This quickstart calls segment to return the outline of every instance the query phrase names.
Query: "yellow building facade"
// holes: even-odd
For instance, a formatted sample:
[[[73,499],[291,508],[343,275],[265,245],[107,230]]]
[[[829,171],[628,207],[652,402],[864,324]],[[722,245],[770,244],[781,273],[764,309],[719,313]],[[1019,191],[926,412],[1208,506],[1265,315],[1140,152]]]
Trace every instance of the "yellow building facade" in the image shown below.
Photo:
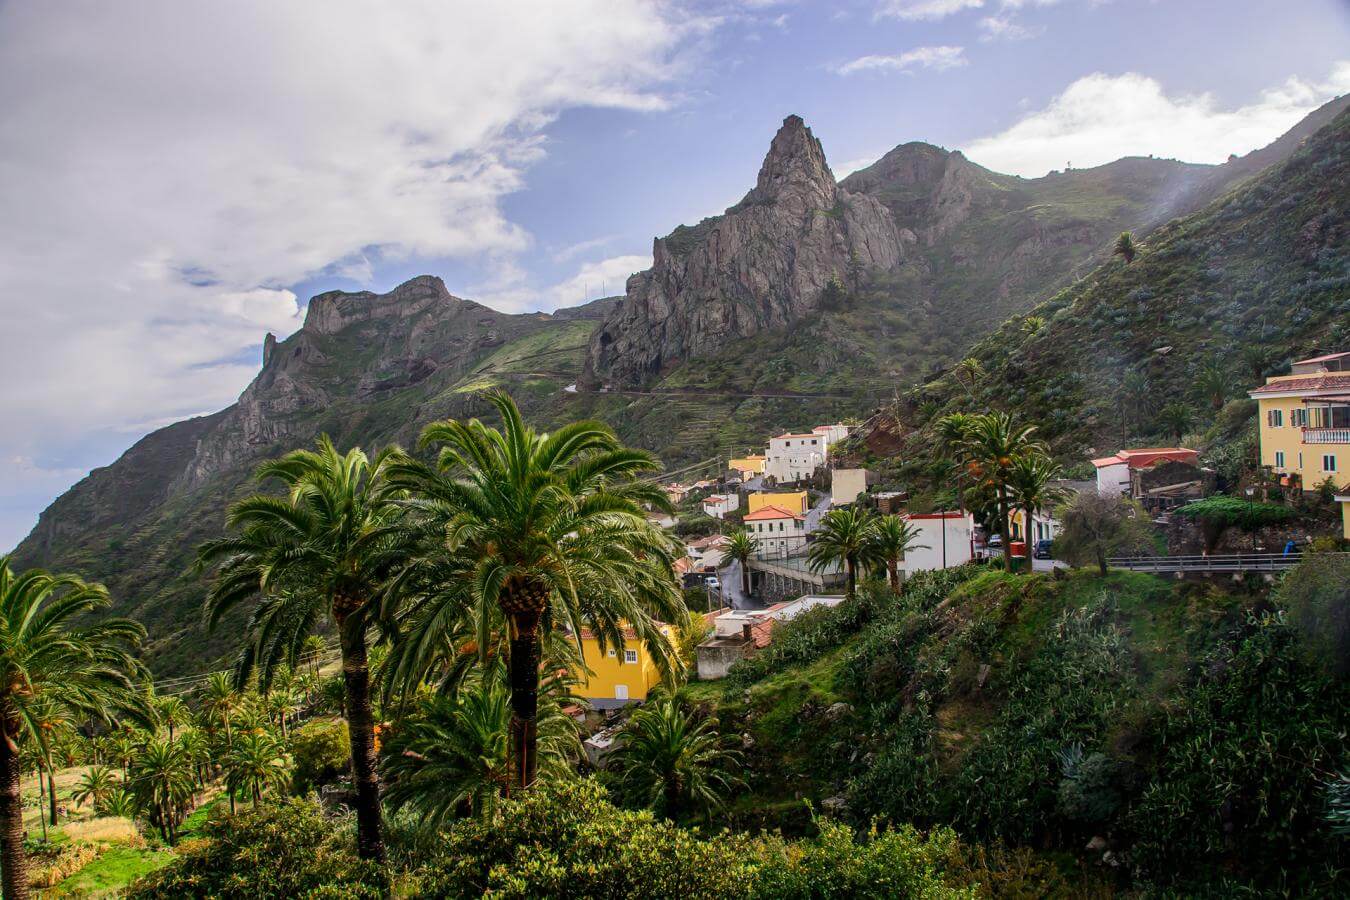
[[[750,455],[745,457],[729,459],[728,469],[740,472],[743,478],[750,478],[764,473],[765,457],[761,455]]]
[[[769,506],[775,506],[797,515],[805,515],[809,508],[809,496],[807,491],[795,492],[756,492],[749,494],[747,500],[748,504],[747,515],[753,514],[759,510]]]
[[[1292,481],[1295,477],[1303,490],[1312,490],[1329,478],[1338,486],[1350,485],[1350,353],[1339,353],[1299,361],[1293,364],[1290,374],[1268,378],[1265,384],[1251,391],[1249,396],[1258,401],[1261,465]]]
[[[614,708],[635,701],[645,700],[650,692],[661,680],[660,670],[643,643],[631,629],[625,627],[623,648],[610,647],[601,649],[597,636],[587,631],[582,632],[580,641],[585,665],[592,671],[588,676],[585,672],[578,673],[579,683],[574,692],[599,709]],[[661,630],[673,644],[676,638],[673,629],[667,625],[662,625]]]
[[[1350,493],[1346,494],[1337,495],[1336,499],[1339,504],[1342,513],[1343,527],[1343,539],[1350,542]]]

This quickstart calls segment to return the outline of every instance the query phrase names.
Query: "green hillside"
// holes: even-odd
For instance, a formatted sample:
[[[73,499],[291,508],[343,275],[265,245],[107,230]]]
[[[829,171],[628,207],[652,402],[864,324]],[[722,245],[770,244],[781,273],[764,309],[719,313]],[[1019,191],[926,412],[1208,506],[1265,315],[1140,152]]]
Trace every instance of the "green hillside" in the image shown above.
[[[1323,818],[1323,780],[1345,762],[1343,736],[1350,723],[1350,689],[1337,645],[1325,648],[1321,627],[1309,624],[1309,592],[1199,585],[1122,572],[1102,578],[1089,571],[1026,576],[971,566],[913,577],[897,599],[877,583],[835,609],[816,609],[777,629],[771,648],[733,670],[729,680],[695,687],[726,732],[742,734],[750,770],[749,789],[727,814],[736,827],[762,826],[809,834],[813,826],[804,801],[861,826],[873,820],[953,827],[966,840],[1038,848],[1068,871],[1081,870],[1108,884],[1229,895],[1240,886],[1306,895],[1344,890],[1350,849]],[[1323,602],[1336,593],[1330,584],[1346,575],[1346,563],[1328,555],[1287,576],[1290,584],[1322,585]]]

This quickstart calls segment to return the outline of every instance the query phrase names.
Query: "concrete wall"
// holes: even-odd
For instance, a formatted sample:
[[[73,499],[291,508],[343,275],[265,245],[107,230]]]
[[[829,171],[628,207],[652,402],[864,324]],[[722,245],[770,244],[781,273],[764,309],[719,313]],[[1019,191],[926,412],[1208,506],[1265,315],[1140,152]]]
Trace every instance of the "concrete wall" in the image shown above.
[[[920,531],[916,544],[926,546],[907,552],[903,568],[907,574],[928,570],[953,567],[968,562],[972,559],[971,540],[974,528],[973,516],[968,513],[942,517],[937,514],[926,516],[921,515],[907,517],[908,523]]]
[[[851,503],[862,493],[866,491],[867,469],[836,469],[831,471],[831,499],[833,505],[843,505]]]

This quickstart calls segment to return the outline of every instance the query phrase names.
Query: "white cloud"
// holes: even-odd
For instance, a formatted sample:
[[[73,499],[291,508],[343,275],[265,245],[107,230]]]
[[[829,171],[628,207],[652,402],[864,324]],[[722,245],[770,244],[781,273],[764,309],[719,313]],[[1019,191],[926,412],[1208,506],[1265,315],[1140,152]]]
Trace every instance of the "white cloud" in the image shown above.
[[[522,0],[507,6],[463,0],[308,2],[162,0],[126,6],[74,0],[68,3],[17,2],[0,5],[0,105],[6,121],[0,145],[0,309],[6,323],[5,353],[0,353],[0,456],[45,459],[88,434],[225,406],[257,371],[251,353],[268,329],[284,335],[301,322],[297,299],[284,287],[321,273],[367,280],[380,260],[508,255],[528,246],[529,237],[503,214],[499,199],[523,186],[524,171],[547,150],[541,132],[564,108],[584,106],[656,111],[669,105],[663,93],[708,25],[669,6],[630,0]]]
[[[644,255],[635,254],[612,257],[583,265],[573,277],[550,288],[548,294],[554,308],[579,305],[590,300],[624,293],[626,279],[633,274],[651,267],[654,262],[650,254]]]
[[[1221,163],[1231,154],[1243,154],[1272,142],[1319,105],[1350,89],[1350,61],[1338,62],[1325,82],[1311,83],[1295,77],[1266,90],[1244,106],[1222,107],[1212,94],[1169,94],[1158,80],[1136,73],[1114,76],[1098,73],[1078,79],[1046,106],[1031,113],[1001,133],[971,142],[966,149],[967,157],[997,171],[1036,177],[1071,162],[1075,168],[1097,166],[1127,155],[1155,155],[1205,163]]]
[[[941,19],[967,9],[982,8],[985,0],[881,0],[875,11],[876,18],[893,18],[907,20],[932,20]]]
[[[977,25],[982,33],[981,40],[985,41],[1004,40],[1013,41],[1027,39],[1040,35],[1045,29],[1040,26],[1026,26],[1019,23],[1008,15],[987,16],[979,20]]]
[[[832,71],[839,75],[846,76],[864,72],[909,72],[918,67],[942,71],[966,65],[968,61],[964,58],[964,48],[957,46],[925,46],[896,55],[866,55],[833,67]]]
[[[616,239],[617,235],[605,235],[599,237],[582,241],[561,248],[551,253],[551,259],[555,262],[562,263],[603,247],[611,243]]]

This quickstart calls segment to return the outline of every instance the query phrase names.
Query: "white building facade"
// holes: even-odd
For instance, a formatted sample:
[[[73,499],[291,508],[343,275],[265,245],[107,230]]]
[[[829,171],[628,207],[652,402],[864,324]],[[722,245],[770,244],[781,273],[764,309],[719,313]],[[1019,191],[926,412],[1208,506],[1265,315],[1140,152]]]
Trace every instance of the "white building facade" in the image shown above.
[[[789,432],[771,438],[765,452],[765,463],[764,474],[780,483],[795,482],[810,478],[818,468],[826,465],[830,446],[848,435],[848,427],[842,424],[815,427],[811,432],[793,433]]]
[[[757,555],[766,556],[786,556],[802,549],[806,541],[806,525],[804,517],[775,506],[766,506],[744,517],[744,525],[756,542]]]
[[[925,514],[913,514],[905,516],[905,520],[918,531],[915,548],[907,551],[903,565],[904,571],[908,574],[920,571],[948,568],[961,565],[972,560],[974,556],[973,542],[975,527],[973,514],[956,511],[945,511]]]
[[[740,507],[740,498],[738,492],[728,494],[711,494],[702,501],[702,508],[705,514],[714,518],[723,519],[727,513],[734,511]]]

